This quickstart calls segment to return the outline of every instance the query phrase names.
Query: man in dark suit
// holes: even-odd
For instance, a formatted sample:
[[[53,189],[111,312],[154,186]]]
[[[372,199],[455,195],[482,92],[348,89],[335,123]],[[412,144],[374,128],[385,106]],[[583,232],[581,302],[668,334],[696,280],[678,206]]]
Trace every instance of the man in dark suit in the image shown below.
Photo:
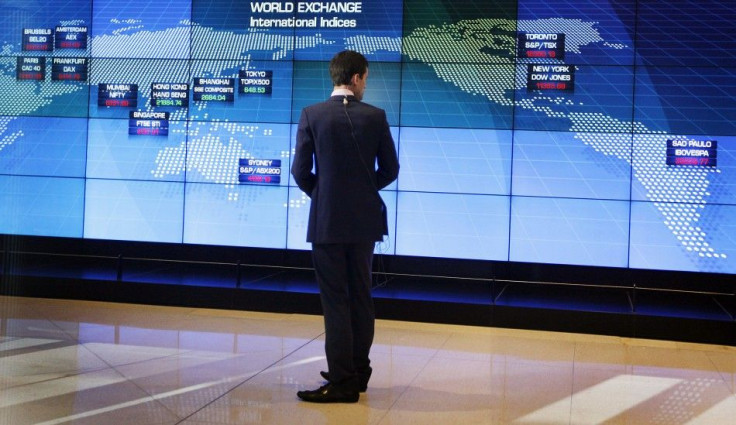
[[[374,245],[388,234],[386,210],[378,191],[397,179],[399,168],[397,155],[384,110],[361,102],[368,78],[368,62],[364,56],[355,51],[343,51],[332,58],[329,69],[334,89],[328,100],[305,108],[301,114],[291,172],[299,188],[311,198],[307,236],[307,241],[312,243],[312,257],[320,292],[325,324],[325,350],[329,371],[321,373],[328,383],[316,390],[297,392],[298,398],[310,402],[358,402],[360,391],[365,391],[371,372],[369,353],[373,341],[375,316],[371,291],[371,273]]]

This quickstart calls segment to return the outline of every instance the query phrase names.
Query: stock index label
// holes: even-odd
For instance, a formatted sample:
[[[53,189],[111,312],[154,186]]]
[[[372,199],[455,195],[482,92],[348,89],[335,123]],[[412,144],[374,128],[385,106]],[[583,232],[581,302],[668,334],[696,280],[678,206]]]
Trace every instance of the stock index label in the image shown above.
[[[667,139],[667,156],[666,165],[691,166],[702,166],[717,167],[717,141],[713,140]]]
[[[54,46],[53,44],[54,36],[53,29],[47,28],[23,28],[22,45],[22,51],[53,51]]]
[[[87,40],[88,28],[85,26],[57,26],[55,30],[55,45],[56,49],[87,49]]]
[[[234,102],[235,78],[200,78],[194,78],[194,101]]]
[[[138,88],[137,84],[114,84],[100,83],[98,86],[98,106],[117,107],[137,107]]]
[[[52,80],[57,81],[87,81],[88,77],[88,58],[61,58],[52,58]]]
[[[518,57],[525,58],[564,59],[565,53],[565,33],[530,33],[520,32],[518,35]]]
[[[273,71],[272,71],[239,70],[239,94],[256,94],[269,95],[272,93]]]
[[[281,159],[264,159],[242,158],[239,161],[239,183],[253,183],[276,184],[280,184],[281,168]]]
[[[151,88],[151,105],[155,107],[188,107],[189,103],[189,83],[152,83]]]
[[[129,115],[129,128],[128,135],[134,135],[163,136],[168,136],[169,124],[169,112],[131,111]]]
[[[45,80],[46,61],[45,57],[17,57],[17,63],[16,76],[17,80],[22,80],[41,81]]]
[[[544,91],[554,91],[568,93],[574,92],[574,81],[575,67],[570,65],[555,65],[533,64],[527,64],[527,91],[533,91],[537,90]]]

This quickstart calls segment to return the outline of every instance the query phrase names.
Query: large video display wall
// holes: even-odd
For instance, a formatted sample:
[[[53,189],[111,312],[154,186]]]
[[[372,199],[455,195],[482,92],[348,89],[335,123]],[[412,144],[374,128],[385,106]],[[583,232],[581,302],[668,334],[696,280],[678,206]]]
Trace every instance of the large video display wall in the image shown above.
[[[328,98],[331,88],[326,65],[334,53],[347,48],[363,52],[371,63],[365,101],[386,109],[402,166],[399,180],[381,193],[389,209],[391,235],[377,250],[390,255],[438,257],[736,274],[736,30],[736,5],[733,1],[413,0],[329,1],[166,0],[130,1],[110,0],[0,1],[0,233],[7,234],[273,248],[304,250],[309,201],[288,175],[297,122],[302,107]]]

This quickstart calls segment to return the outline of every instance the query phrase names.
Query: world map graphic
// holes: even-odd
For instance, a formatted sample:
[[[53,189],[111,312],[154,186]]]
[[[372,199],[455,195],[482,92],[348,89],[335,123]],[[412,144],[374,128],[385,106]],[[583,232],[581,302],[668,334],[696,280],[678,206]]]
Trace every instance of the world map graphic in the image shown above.
[[[526,65],[543,60],[516,58],[517,31],[566,34],[565,52],[580,55],[586,46],[596,45],[612,50],[630,50],[633,46],[607,41],[600,33],[597,22],[574,19],[552,18],[533,20],[474,19],[416,29],[403,38],[357,35],[344,38],[342,47],[356,50],[368,55],[378,52],[395,52],[411,62],[425,64],[443,84],[496,105],[516,109],[555,122],[596,154],[618,159],[621,167],[614,172],[624,175],[629,172],[661,215],[661,222],[700,270],[725,271],[728,254],[711,241],[710,234],[715,230],[700,221],[712,195],[711,181],[723,171],[717,167],[673,167],[666,164],[667,139],[692,140],[687,135],[651,130],[649,124],[608,115],[595,105],[579,102],[566,95],[527,91]],[[89,40],[99,57],[123,57],[137,51],[137,58],[178,57],[182,55],[178,46],[186,45],[190,38],[201,46],[217,46],[223,57],[239,59],[193,61],[191,67],[173,67],[165,71],[170,81],[188,81],[190,75],[213,78],[237,78],[239,70],[256,69],[253,53],[268,54],[273,61],[283,60],[296,50],[335,44],[320,34],[292,37],[256,30],[235,33],[202,26],[195,22],[181,21],[178,27],[149,31],[144,20],[121,20],[112,23],[117,29]],[[151,179],[167,179],[180,175],[197,175],[200,181],[219,184],[225,188],[227,202],[238,201],[238,192],[231,189],[238,185],[238,161],[243,158],[256,158],[263,153],[251,151],[252,139],[274,137],[274,125],[241,123],[209,116],[211,105],[207,102],[191,102],[190,107],[175,110],[170,117],[170,134],[181,136],[184,141],[178,145],[164,147],[149,159]],[[151,111],[151,85],[160,79],[160,73],[133,61],[97,61],[86,86],[78,84],[17,83],[15,55],[23,55],[18,44],[4,41],[0,62],[0,99],[0,107],[10,115],[27,115],[82,90],[91,90],[101,83],[123,81],[135,82],[139,88],[139,109]],[[11,145],[23,142],[24,131],[11,129],[12,117],[1,117],[0,122],[0,156]],[[277,154],[287,165],[291,154],[290,149],[282,147]],[[307,206],[308,199],[303,195],[301,201],[283,207]],[[545,59],[545,63],[565,64],[565,60]],[[636,152],[632,152],[632,133],[636,135]],[[67,21],[62,25],[81,25],[81,21]],[[514,75],[511,91],[507,81],[509,75]],[[141,46],[154,46],[141,54]]]

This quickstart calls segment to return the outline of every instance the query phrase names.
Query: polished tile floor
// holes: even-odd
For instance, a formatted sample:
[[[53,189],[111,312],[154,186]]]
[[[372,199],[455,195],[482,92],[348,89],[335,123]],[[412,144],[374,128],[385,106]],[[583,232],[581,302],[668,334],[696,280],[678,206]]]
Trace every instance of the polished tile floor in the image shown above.
[[[0,424],[110,424],[114,425],[315,424],[353,425],[434,424],[736,424],[736,348],[730,347],[531,331],[379,321],[373,353],[374,376],[358,404],[316,405],[299,402],[295,391],[322,385],[318,372],[324,368],[322,322],[319,316],[292,315],[58,300],[0,297]]]

